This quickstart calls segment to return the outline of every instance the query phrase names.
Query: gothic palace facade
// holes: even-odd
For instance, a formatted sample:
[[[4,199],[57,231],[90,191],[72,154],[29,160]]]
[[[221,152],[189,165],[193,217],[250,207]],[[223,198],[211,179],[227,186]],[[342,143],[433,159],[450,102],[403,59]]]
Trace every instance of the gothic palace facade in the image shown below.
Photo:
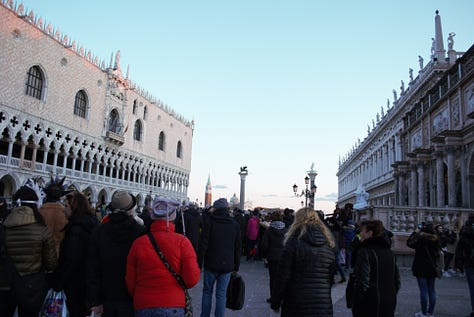
[[[338,205],[343,206],[347,203],[355,204],[357,188],[361,186],[368,194],[368,213],[381,219],[391,230],[411,232],[417,221],[432,221],[448,225],[474,211],[474,45],[465,53],[454,51],[454,33],[449,33],[447,40],[448,50],[445,51],[440,16],[436,11],[435,22],[435,33],[432,44],[430,60],[423,66],[423,58],[419,57],[420,69],[414,79],[412,68],[409,71],[410,79],[406,89],[401,82],[400,97],[394,89],[394,99],[391,108],[387,100],[387,110],[377,114],[376,124],[368,128],[368,136],[361,142],[356,143],[352,150],[339,162],[338,177]]]
[[[150,193],[186,200],[191,163],[192,140],[194,124],[176,113],[168,106],[138,86],[122,73],[120,65],[120,51],[106,64],[49,24],[45,24],[31,9],[28,13],[22,4],[17,4],[10,0],[0,0],[0,124],[0,195],[10,197],[30,177],[39,177],[47,181],[50,175],[67,176],[65,180],[78,190],[88,194],[92,203],[108,202],[114,191],[121,189],[131,190],[139,198],[139,205],[143,205],[146,195]]]

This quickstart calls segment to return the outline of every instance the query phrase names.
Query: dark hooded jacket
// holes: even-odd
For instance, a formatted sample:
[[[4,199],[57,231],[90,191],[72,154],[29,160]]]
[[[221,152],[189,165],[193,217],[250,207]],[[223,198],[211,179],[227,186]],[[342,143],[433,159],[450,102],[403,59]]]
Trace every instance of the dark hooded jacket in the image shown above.
[[[330,247],[326,238],[318,226],[310,226],[300,239],[298,230],[287,242],[280,259],[278,271],[278,276],[273,294],[271,300],[271,309],[279,309],[281,304],[281,317],[296,317],[316,316],[320,317],[333,316],[333,308],[331,296],[331,282],[333,278],[335,269],[335,251]]]
[[[226,273],[239,270],[241,251],[241,234],[240,227],[236,221],[231,217],[227,208],[216,209],[213,213],[207,214],[203,220],[204,226],[200,237],[198,249],[198,262],[199,268],[203,267],[209,271],[219,273]]]
[[[394,255],[390,249],[390,243],[382,236],[367,239],[361,242],[358,248],[353,277],[354,279],[354,287],[352,291],[354,295],[353,312],[353,317],[387,317],[394,316],[396,305],[396,299],[397,293],[400,287],[400,278]]]
[[[264,234],[261,242],[260,247],[261,256],[266,259],[270,261],[278,261],[280,258],[283,251],[284,246],[283,242],[284,236],[287,231],[285,227],[278,229],[277,227],[270,225],[270,227],[266,230]],[[281,223],[283,226],[284,224],[282,221]]]
[[[87,270],[87,287],[88,303],[91,307],[103,304],[106,310],[109,304],[113,305],[119,303],[124,304],[129,303],[133,308],[133,302],[131,297],[128,292],[125,282],[125,277],[127,256],[130,248],[135,239],[145,233],[145,227],[138,224],[133,217],[125,213],[110,213],[108,222],[94,229],[91,236],[88,253]]]
[[[410,236],[407,241],[407,246],[411,248],[415,249],[415,254],[412,266],[412,272],[415,277],[429,278],[433,278],[437,277],[436,269],[435,266],[436,260],[440,255],[440,245],[438,237],[435,233],[419,232],[413,232]]]

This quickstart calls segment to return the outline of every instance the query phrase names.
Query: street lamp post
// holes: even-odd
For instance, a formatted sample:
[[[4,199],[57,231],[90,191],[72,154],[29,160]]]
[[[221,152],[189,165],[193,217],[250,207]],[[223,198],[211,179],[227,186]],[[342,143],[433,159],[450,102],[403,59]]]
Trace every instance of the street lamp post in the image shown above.
[[[314,162],[311,166],[311,170],[307,172],[307,176],[304,179],[305,184],[305,188],[306,189],[302,190],[301,195],[298,191],[298,187],[295,183],[292,187],[295,196],[300,197],[304,196],[305,198],[305,206],[308,207],[308,199],[309,201],[309,207],[314,209],[315,204],[314,203],[314,199],[317,188],[315,184],[315,177],[317,176],[317,172],[314,169]],[[302,200],[302,204],[303,206],[303,202]]]

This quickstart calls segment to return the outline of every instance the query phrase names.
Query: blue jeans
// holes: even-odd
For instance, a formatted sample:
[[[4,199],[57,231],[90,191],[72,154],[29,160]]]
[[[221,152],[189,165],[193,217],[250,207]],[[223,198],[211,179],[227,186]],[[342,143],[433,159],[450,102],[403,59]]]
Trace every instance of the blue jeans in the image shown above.
[[[472,267],[466,267],[465,269],[465,273],[467,281],[469,287],[471,306],[471,312],[474,312],[474,268]]]
[[[417,277],[418,287],[419,285],[420,294],[421,310],[423,314],[433,314],[436,302],[435,279],[436,278],[427,278]],[[429,299],[429,305],[427,304]]]
[[[341,250],[338,250],[337,254],[336,255],[336,266],[337,270],[339,273],[341,277],[341,279],[344,279],[345,281],[345,276],[344,271],[340,263]]]
[[[227,273],[217,273],[206,270],[204,270],[203,289],[202,298],[201,317],[210,317],[211,312],[212,300],[212,296],[213,292],[214,284],[216,284],[216,296],[215,313],[215,317],[224,317],[226,306],[226,293],[229,281],[230,281],[231,272]]]
[[[135,312],[135,317],[184,317],[184,308],[180,307],[168,307],[164,308],[149,308],[137,310]]]

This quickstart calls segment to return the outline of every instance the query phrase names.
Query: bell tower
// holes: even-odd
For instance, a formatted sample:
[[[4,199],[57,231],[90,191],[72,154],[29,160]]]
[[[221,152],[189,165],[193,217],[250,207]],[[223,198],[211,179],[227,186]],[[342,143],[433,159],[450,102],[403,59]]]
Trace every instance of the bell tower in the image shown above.
[[[212,205],[212,188],[210,179],[210,175],[209,173],[208,180],[206,186],[204,202],[204,207],[207,207]]]

